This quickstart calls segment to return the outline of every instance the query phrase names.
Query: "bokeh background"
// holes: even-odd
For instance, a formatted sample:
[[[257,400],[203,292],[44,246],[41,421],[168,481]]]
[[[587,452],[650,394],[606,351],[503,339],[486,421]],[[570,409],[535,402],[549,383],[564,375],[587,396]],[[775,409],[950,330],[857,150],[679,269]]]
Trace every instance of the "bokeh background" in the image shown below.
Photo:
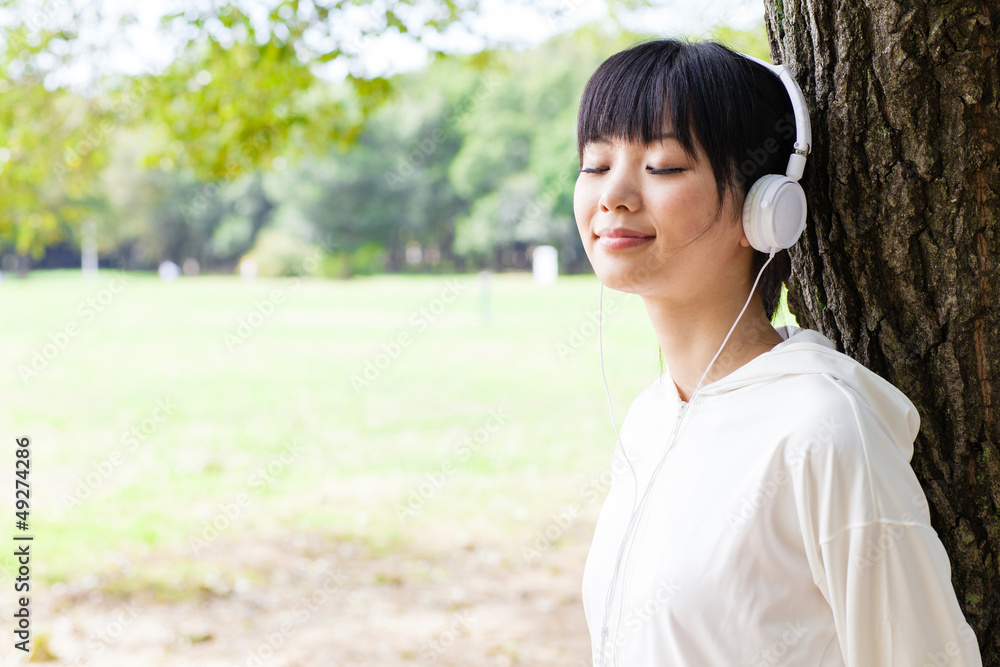
[[[14,439],[30,437],[32,655],[0,645],[5,666],[31,661],[60,665],[589,665],[590,651],[579,588],[586,551],[607,485],[614,437],[598,359],[598,289],[572,219],[576,106],[586,79],[606,56],[650,36],[714,38],[766,59],[762,4],[755,2],[371,2],[36,2],[0,1],[0,432],[5,544],[14,536]],[[604,298],[604,351],[612,404],[619,424],[632,398],[661,373],[656,342],[637,298],[609,291]],[[10,639],[15,605],[13,547],[0,555],[0,624]],[[531,273],[540,246],[557,250],[557,280]]]

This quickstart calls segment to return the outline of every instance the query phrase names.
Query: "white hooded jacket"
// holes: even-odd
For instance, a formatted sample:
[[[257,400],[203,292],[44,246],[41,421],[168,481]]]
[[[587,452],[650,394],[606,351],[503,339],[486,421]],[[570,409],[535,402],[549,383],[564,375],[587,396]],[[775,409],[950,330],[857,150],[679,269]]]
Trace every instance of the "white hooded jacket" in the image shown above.
[[[843,353],[817,331],[782,328],[783,342],[725,377],[703,387],[690,406],[680,400],[673,382],[666,373],[635,399],[623,423],[613,463],[612,484],[600,514],[584,574],[583,599],[596,667],[751,667],[783,665],[801,667],[982,667],[978,644],[959,607],[951,581],[949,559],[930,521],[925,496],[909,464],[919,424],[918,412],[902,392]],[[681,411],[688,409],[669,453],[663,457]],[[625,547],[621,549],[634,507],[642,507]],[[638,481],[620,453],[623,445]]]

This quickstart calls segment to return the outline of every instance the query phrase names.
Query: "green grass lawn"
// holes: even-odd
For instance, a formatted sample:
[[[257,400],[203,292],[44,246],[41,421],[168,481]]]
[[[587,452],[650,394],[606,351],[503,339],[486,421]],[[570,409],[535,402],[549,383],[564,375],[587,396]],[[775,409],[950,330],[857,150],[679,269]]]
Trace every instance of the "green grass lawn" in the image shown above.
[[[522,544],[567,503],[582,502],[580,487],[607,468],[614,440],[601,382],[595,326],[598,284],[594,276],[562,277],[554,287],[538,288],[528,275],[492,275],[487,319],[479,276],[374,277],[344,281],[257,280],[209,276],[164,283],[149,275],[130,274],[124,286],[108,271],[88,283],[75,272],[51,272],[0,282],[1,423],[6,455],[3,502],[13,534],[14,438],[31,436],[31,531],[36,537],[33,575],[37,581],[64,581],[107,570],[123,557],[143,559],[160,552],[197,564],[199,539],[263,536],[298,530],[319,530],[383,548],[466,532]],[[659,373],[655,340],[639,298],[606,291],[605,359],[619,423],[631,399]],[[0,563],[10,574],[12,562],[5,549]],[[399,519],[408,502],[417,510]]]

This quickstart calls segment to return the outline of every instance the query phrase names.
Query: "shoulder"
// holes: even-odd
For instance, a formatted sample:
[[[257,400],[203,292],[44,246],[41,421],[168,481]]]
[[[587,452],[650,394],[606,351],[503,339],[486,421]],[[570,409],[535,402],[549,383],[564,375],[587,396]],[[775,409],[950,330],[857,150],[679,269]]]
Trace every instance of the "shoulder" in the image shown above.
[[[905,394],[888,381],[847,355],[817,344],[807,343],[787,347],[768,362],[770,377],[762,395],[781,415],[780,428],[790,439],[824,449],[848,449],[854,454],[867,447],[887,447],[895,453],[903,454],[907,462],[912,455],[912,445],[919,429],[919,418],[915,407]]]
[[[822,543],[845,529],[885,521],[904,521],[929,526],[925,496],[909,463],[918,420],[913,405],[883,379],[878,387],[883,394],[873,393],[854,379],[819,373],[780,379],[788,404],[787,421],[783,429],[785,437],[784,457],[800,508],[812,515],[817,539]]]
[[[814,373],[782,378],[775,383],[783,401],[783,411],[787,420],[786,427],[790,435],[803,442],[814,439],[814,431],[821,427],[825,431],[831,431],[838,436],[837,440],[850,439],[849,433],[856,428],[864,400],[843,383],[830,375]],[[831,437],[823,437],[822,442],[832,441]]]

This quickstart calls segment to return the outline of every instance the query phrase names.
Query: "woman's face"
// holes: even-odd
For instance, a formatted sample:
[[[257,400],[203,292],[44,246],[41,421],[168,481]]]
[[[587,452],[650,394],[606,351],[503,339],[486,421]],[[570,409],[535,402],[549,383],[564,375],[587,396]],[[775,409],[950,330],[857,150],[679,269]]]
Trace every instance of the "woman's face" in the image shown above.
[[[688,156],[673,136],[667,133],[657,142],[645,144],[610,141],[593,142],[584,147],[581,171],[574,192],[574,213],[584,247],[600,281],[613,289],[642,295],[687,299],[710,298],[715,290],[731,291],[736,285],[744,285],[753,257],[740,222],[741,211],[730,197],[720,213],[716,179],[701,147],[694,158]]]

